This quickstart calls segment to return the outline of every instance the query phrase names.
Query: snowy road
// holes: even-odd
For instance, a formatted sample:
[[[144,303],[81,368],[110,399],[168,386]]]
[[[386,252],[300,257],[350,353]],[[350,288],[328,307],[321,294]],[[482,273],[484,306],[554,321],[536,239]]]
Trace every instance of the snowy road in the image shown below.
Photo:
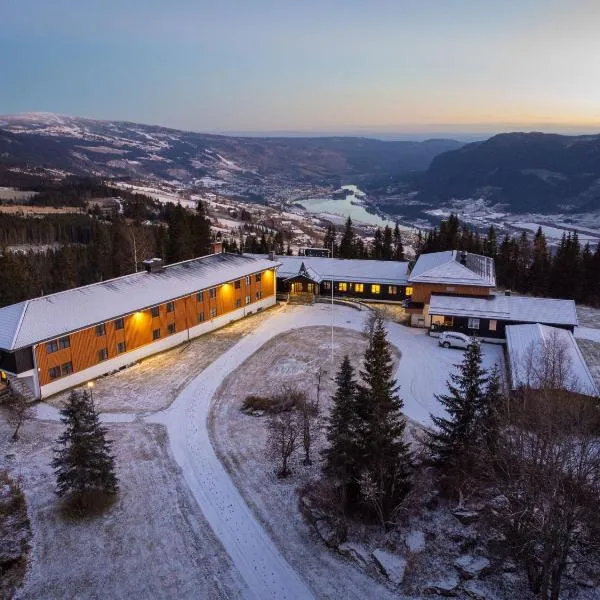
[[[256,598],[310,598],[314,595],[281,554],[243,499],[216,455],[209,438],[208,419],[211,400],[224,378],[273,337],[290,330],[310,326],[331,324],[331,309],[324,304],[310,307],[288,307],[263,323],[215,361],[191,382],[168,409],[150,416],[145,420],[162,423],[167,427],[172,451],[192,492],[213,529]],[[432,395],[442,391],[452,365],[462,358],[462,352],[439,348],[436,340],[427,336],[423,330],[416,330],[388,323],[389,339],[403,353],[397,373],[407,416],[428,425],[430,410],[439,413],[440,409]],[[366,313],[336,305],[333,314],[333,326],[362,330]],[[484,345],[485,365],[501,360],[502,350],[498,346]]]

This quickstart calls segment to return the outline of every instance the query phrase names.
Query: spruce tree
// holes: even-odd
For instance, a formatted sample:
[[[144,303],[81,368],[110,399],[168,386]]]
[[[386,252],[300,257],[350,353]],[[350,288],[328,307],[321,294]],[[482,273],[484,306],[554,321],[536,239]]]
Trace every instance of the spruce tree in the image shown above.
[[[354,244],[355,238],[354,233],[352,227],[352,221],[349,216],[346,221],[343,235],[340,244],[339,253],[341,258],[353,258],[354,254]]]
[[[356,407],[357,425],[357,434],[362,437],[363,470],[360,476],[366,476],[373,485],[375,496],[378,502],[378,510],[383,521],[387,521],[395,508],[404,497],[410,488],[410,472],[412,459],[408,444],[404,441],[405,419],[402,413],[403,403],[398,394],[398,388],[392,375],[393,363],[382,315],[377,315],[364,359],[364,368],[361,372],[362,383],[358,387]]]
[[[427,433],[426,444],[433,462],[439,466],[446,467],[456,466],[471,458],[473,449],[478,445],[478,421],[485,398],[486,371],[482,367],[481,349],[478,343],[471,343],[466,351],[462,362],[457,367],[458,371],[451,374],[447,385],[449,394],[435,396],[448,413],[447,417],[431,415],[435,429]]]
[[[482,402],[476,424],[477,435],[481,441],[482,450],[490,453],[495,454],[498,444],[500,425],[501,404],[503,399],[502,387],[499,367],[495,364],[489,375]]]
[[[100,423],[98,414],[88,393],[74,390],[70,395],[67,402],[60,412],[62,421],[66,428],[57,441],[57,445],[54,451],[55,456],[51,464],[55,471],[57,480],[57,495],[62,496],[71,492],[80,500],[87,491],[97,491],[112,495],[118,491],[118,484],[114,469],[114,459],[111,453],[112,442],[106,439],[106,430]]]
[[[394,260],[401,261],[405,260],[403,244],[399,227],[397,222],[394,229],[393,237],[394,241],[393,242],[394,247],[393,256]]]
[[[343,360],[336,376],[336,391],[333,397],[333,405],[327,427],[327,438],[329,445],[323,452],[324,461],[323,470],[325,474],[340,483],[342,490],[344,502],[349,498],[356,495],[351,488],[355,487],[358,477],[361,448],[357,434],[357,427],[355,407],[357,387],[354,371],[347,354]]]

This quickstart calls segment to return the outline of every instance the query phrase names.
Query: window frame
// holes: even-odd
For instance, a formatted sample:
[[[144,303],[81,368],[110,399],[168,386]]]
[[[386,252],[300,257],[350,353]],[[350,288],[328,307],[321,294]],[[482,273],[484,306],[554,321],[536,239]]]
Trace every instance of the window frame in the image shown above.
[[[99,363],[108,360],[109,356],[108,353],[108,349],[109,348],[105,347],[104,348],[100,348],[98,351],[98,361]]]
[[[121,317],[114,320],[114,324],[115,330],[119,331],[124,329],[125,322],[123,317]]]
[[[481,323],[480,318],[474,317],[468,317],[468,326],[467,324],[468,329],[470,329],[479,330],[480,328]]]
[[[239,279],[234,281],[234,289],[239,290],[237,289],[241,289],[241,279]]]
[[[497,330],[498,319],[490,319],[488,328],[490,332],[491,331],[496,332]]]
[[[166,312],[169,313],[174,312],[174,301],[170,301],[166,303]]]
[[[60,365],[61,377],[67,376],[73,373],[73,366],[72,361],[68,361]]]
[[[217,308],[215,307],[211,307],[210,312],[210,318],[212,319],[217,317]]]
[[[257,283],[261,282],[262,278],[262,273],[258,273],[256,274],[255,275],[255,282]]]
[[[199,302],[203,302],[203,291],[200,291],[196,293],[196,301]]]
[[[262,292],[261,290],[257,290],[255,294],[256,298],[256,300],[261,300],[262,298]]]
[[[249,305],[251,302],[251,297],[250,295],[246,295],[245,298],[245,305]]]
[[[364,293],[364,284],[362,283],[355,283],[354,286],[354,291],[357,293]]]
[[[122,354],[126,352],[127,350],[127,346],[125,341],[118,341],[117,344],[117,354]],[[121,351],[121,347],[122,345],[123,349]]]
[[[153,341],[155,341],[161,338],[161,329],[159,328],[154,328],[152,332],[152,337]]]
[[[57,340],[52,340],[46,344],[46,348],[47,354],[51,354],[58,351],[58,340],[56,339]]]
[[[61,367],[59,366],[52,366],[54,367],[49,367],[48,371],[48,375],[51,380],[53,380],[57,379],[61,377]]]
[[[215,299],[216,297],[216,287],[214,287],[209,289],[209,299]]]
[[[160,317],[160,306],[158,305],[151,307],[151,316],[152,318],[156,318]]]
[[[97,324],[95,328],[96,337],[102,337],[106,335],[106,327],[105,323],[100,323],[102,324]]]
[[[372,288],[370,290],[372,294],[377,294],[377,295],[381,294],[381,285],[379,284],[371,284],[370,288]]]
[[[199,323],[201,323],[205,321],[205,316],[204,311],[200,311],[197,316],[198,322]]]
[[[241,306],[241,298],[237,298],[235,301],[235,306],[236,308],[240,308]]]
[[[174,323],[168,323],[167,328],[167,333],[168,335],[172,335],[176,333],[176,324]]]
[[[348,290],[348,286],[347,282],[338,282],[338,291],[343,292],[347,292]]]
[[[70,337],[71,336],[67,335],[60,338],[58,338],[58,345],[59,349],[65,349],[70,348]]]

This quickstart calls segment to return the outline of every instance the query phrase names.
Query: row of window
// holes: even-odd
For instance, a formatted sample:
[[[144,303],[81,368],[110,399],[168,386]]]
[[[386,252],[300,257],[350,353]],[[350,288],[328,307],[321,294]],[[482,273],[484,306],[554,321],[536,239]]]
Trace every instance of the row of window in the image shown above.
[[[356,293],[365,293],[365,284],[361,283],[354,283],[338,282],[337,287],[338,291],[343,292],[353,291]],[[380,284],[370,284],[370,294],[380,294],[382,287]],[[398,295],[398,286],[389,285],[387,288],[387,295]],[[407,287],[404,293],[408,296],[412,296],[413,291],[412,287]],[[324,281],[324,289],[331,290],[331,281]]]

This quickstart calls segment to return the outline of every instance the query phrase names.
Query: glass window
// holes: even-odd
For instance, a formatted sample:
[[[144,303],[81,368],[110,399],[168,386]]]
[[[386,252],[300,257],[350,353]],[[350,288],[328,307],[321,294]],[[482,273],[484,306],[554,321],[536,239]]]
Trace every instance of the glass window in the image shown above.
[[[56,379],[56,378],[60,377],[61,373],[60,367],[56,366],[54,367],[49,368],[49,375],[50,379]]]
[[[262,275],[263,274],[259,273],[255,275],[255,280],[256,282],[260,282],[262,277]]]
[[[490,320],[489,323],[489,330],[492,331],[496,331],[497,329],[497,320]]]
[[[413,288],[409,286],[405,288],[405,295],[408,296],[412,296],[413,294]]]
[[[104,361],[108,359],[108,350],[107,348],[103,348],[98,351],[98,362],[100,362]]]
[[[198,322],[200,323],[204,321],[205,319],[205,317],[204,312],[199,312],[198,315]]]
[[[331,282],[329,281],[324,281],[323,283],[324,289],[329,290],[331,289]]]
[[[396,295],[397,293],[397,287],[395,286],[388,286],[388,294],[391,295]]]
[[[479,318],[475,318],[469,317],[468,322],[468,328],[471,329],[479,329],[480,325],[480,320]]]
[[[64,336],[66,337],[59,338],[58,343],[60,349],[65,349],[70,347],[70,340],[69,336]]]
[[[262,298],[262,293],[260,290],[256,292],[256,299],[258,300]]]
[[[161,333],[160,329],[154,329],[153,332],[153,340],[156,340],[160,338],[161,337]]]
[[[362,293],[364,290],[364,284],[360,283],[355,283],[354,286],[355,292]]]
[[[106,333],[105,324],[100,324],[96,326],[96,336],[101,337],[99,336],[104,336]]]
[[[217,316],[217,309],[213,307],[213,308],[210,309],[210,317],[213,318]]]
[[[175,333],[176,331],[176,327],[175,323],[172,323],[168,324],[168,334],[170,335]]]
[[[338,285],[338,290],[343,292],[347,291],[347,283],[343,282],[340,282]]]
[[[118,342],[117,345],[117,353],[124,353],[126,350],[126,344],[123,340],[123,342]]]
[[[52,342],[47,343],[47,353],[50,354],[56,352],[58,349],[58,344],[57,340],[50,341]]]
[[[241,299],[237,298],[239,299],[236,299],[235,304],[236,308],[242,307],[241,306]]]
[[[119,318],[114,321],[116,331],[117,330],[122,330],[124,327],[124,320],[123,318]]]
[[[72,362],[67,362],[61,365],[61,372],[62,376],[65,376],[70,374],[74,371],[73,370]]]
[[[203,300],[203,292],[201,291],[197,293],[196,296],[198,302],[202,302]]]
[[[216,288],[211,288],[209,291],[209,298],[216,298]]]
[[[381,290],[381,286],[378,284],[372,284],[371,287],[371,293],[375,294],[379,294]]]
[[[167,302],[166,308],[167,312],[173,312],[174,310],[174,303],[172,302]]]
[[[250,303],[251,301],[251,299],[249,295],[248,294],[245,298],[245,303],[246,305]]]
[[[159,306],[155,306],[151,308],[151,316],[154,318],[159,317],[160,312],[160,308]]]
[[[241,280],[236,280],[234,283],[234,288],[236,289],[240,289],[241,287]]]
[[[245,279],[246,285],[250,285],[250,276],[246,276]]]

